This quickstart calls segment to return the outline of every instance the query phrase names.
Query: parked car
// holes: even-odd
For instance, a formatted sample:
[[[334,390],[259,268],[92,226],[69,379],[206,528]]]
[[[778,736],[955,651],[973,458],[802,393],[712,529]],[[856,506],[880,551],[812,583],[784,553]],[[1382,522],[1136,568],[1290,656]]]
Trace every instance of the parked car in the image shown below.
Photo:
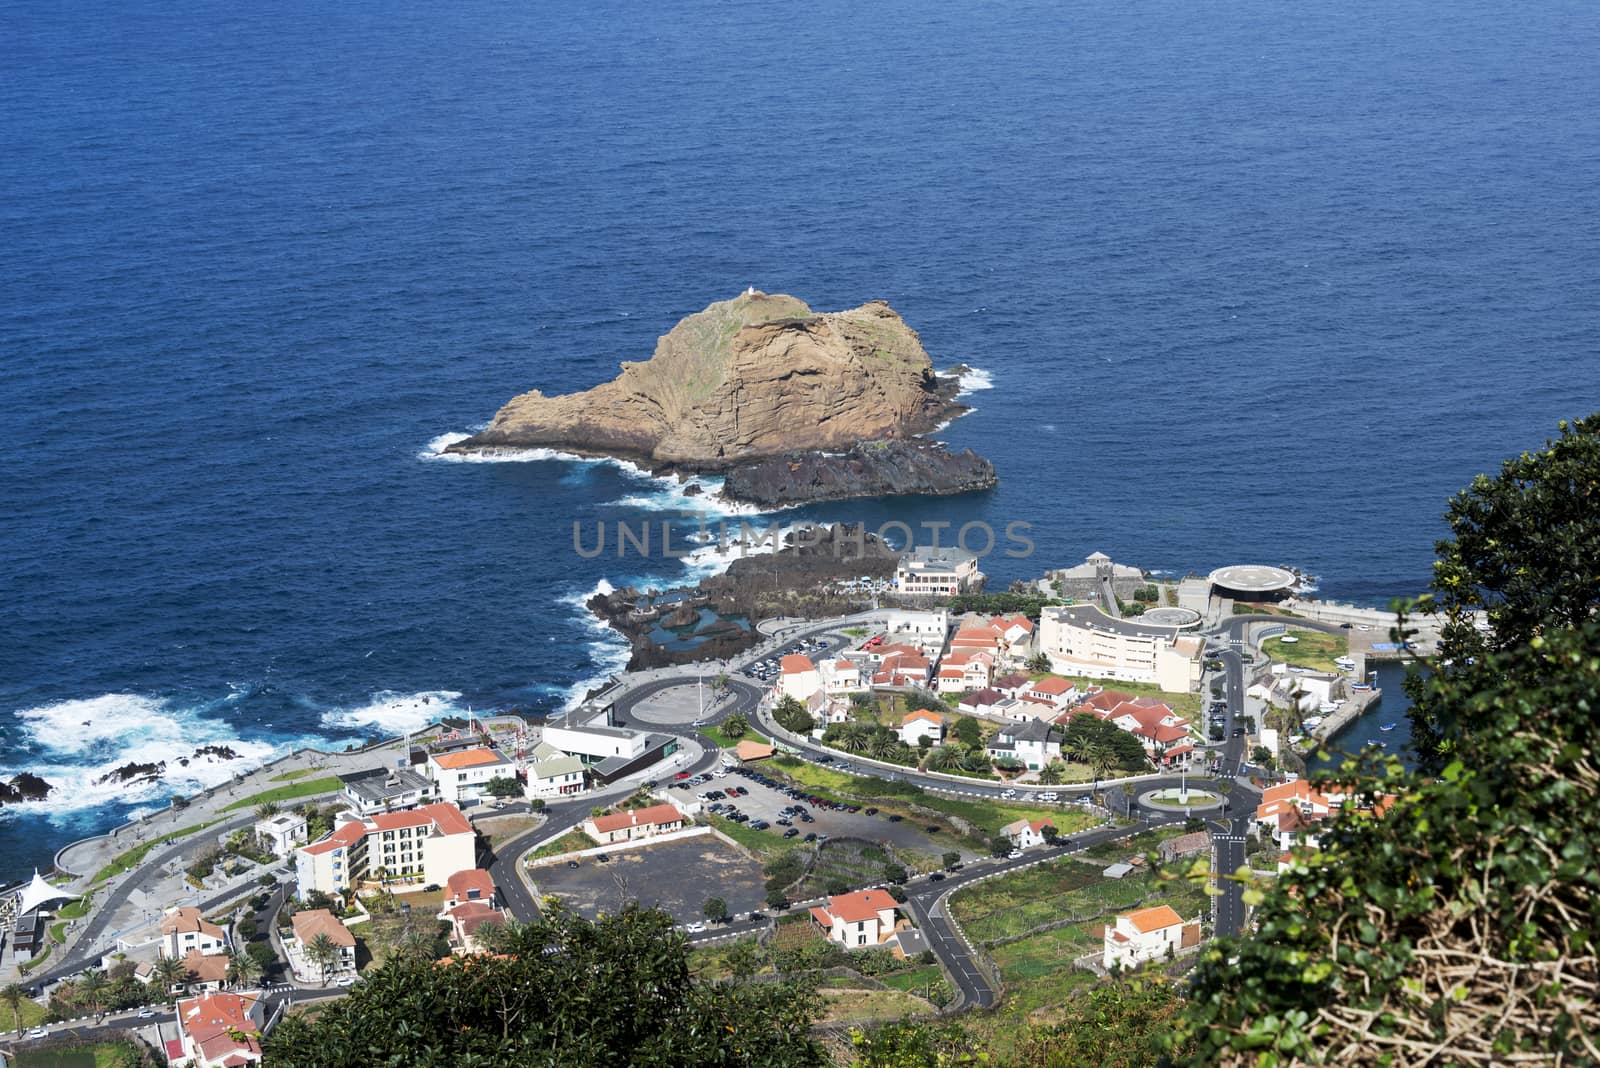
[[[799,835],[799,830],[791,826],[784,832],[783,837],[786,839],[791,839]]]
[[[936,871],[929,874],[928,879],[929,882],[937,882],[945,880],[945,874]]]

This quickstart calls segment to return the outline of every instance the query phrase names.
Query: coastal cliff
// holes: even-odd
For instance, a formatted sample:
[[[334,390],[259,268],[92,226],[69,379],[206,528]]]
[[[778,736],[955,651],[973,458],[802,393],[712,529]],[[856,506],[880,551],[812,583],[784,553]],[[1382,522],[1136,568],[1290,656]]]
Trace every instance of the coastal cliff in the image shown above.
[[[955,402],[956,380],[937,376],[917,334],[884,301],[874,301],[844,312],[816,313],[796,298],[750,291],[687,317],[660,339],[650,361],[624,363],[617,379],[579,393],[550,397],[534,390],[505,403],[487,429],[448,448],[457,454],[500,448],[546,447],[639,460],[657,470],[722,471],[741,462],[798,451],[846,449],[864,440],[905,438],[927,431],[967,409]]]

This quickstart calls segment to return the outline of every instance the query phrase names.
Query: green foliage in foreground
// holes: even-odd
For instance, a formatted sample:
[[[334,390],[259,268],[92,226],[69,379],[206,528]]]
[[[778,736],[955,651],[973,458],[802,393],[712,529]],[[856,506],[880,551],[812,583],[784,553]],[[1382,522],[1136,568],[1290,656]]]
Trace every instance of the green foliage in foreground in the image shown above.
[[[1346,813],[1323,838],[1323,853],[1309,855],[1272,890],[1246,892],[1260,901],[1256,936],[1209,947],[1195,971],[1187,1026],[1196,1048],[1194,1065],[1401,1064],[1423,1049],[1447,1050],[1453,1064],[1596,1064],[1600,1029],[1595,997],[1600,928],[1600,773],[1593,756],[1600,739],[1600,621],[1574,631],[1548,630],[1523,647],[1433,677],[1430,703],[1451,722],[1475,724],[1457,743],[1457,757],[1435,780],[1403,772],[1398,763],[1345,769],[1346,782],[1357,776],[1399,799],[1383,819]]]
[[[265,1041],[266,1064],[297,1068],[330,1068],[349,1065],[469,1068],[493,1066],[758,1065],[775,1067],[824,1065],[822,1050],[809,1033],[821,1006],[813,988],[791,982],[737,986],[698,983],[691,978],[684,943],[665,913],[634,906],[592,922],[556,907],[537,922],[508,931],[499,956],[468,957],[442,963],[396,957],[312,1020],[291,1016]]]

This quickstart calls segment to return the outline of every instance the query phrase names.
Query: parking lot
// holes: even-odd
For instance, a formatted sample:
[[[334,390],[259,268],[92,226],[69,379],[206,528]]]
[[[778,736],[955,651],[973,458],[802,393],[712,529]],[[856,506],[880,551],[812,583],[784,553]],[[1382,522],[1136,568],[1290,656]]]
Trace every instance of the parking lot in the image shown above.
[[[764,907],[765,889],[759,864],[712,834],[634,848],[609,854],[604,863],[596,856],[578,858],[576,867],[561,863],[539,867],[530,872],[539,894],[555,894],[579,914],[592,919],[601,912],[615,913],[630,901],[661,908],[682,925],[703,920],[703,908],[707,898],[721,897],[736,916]]]
[[[808,656],[815,662],[821,659],[826,659],[829,654],[844,651],[847,643],[827,637],[802,639],[788,644],[768,658],[756,662],[743,669],[745,675],[763,682],[772,682],[778,675],[781,658],[786,655],[800,653]]]
[[[894,847],[937,856],[953,848],[961,852],[965,860],[977,855],[963,848],[949,831],[928,832],[931,825],[908,820],[893,820],[867,811],[870,805],[854,805],[855,811],[831,807],[829,803],[802,801],[782,791],[782,787],[761,782],[768,777],[758,768],[736,768],[707,782],[692,785],[683,780],[673,786],[696,797],[707,795],[707,806],[724,806],[717,814],[729,818],[743,817],[746,828],[764,820],[769,824],[762,832],[805,842],[810,834],[817,836],[812,842],[831,837],[851,837],[886,843]],[[717,798],[709,795],[724,793],[731,787],[744,793]],[[802,807],[801,813],[783,813],[797,805]]]

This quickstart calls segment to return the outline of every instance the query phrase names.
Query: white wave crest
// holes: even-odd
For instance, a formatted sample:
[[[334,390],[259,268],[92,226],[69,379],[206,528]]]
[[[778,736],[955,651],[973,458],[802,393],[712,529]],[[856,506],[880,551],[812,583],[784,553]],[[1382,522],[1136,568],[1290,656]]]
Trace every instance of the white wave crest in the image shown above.
[[[321,740],[313,737],[266,741],[242,739],[227,722],[207,714],[214,702],[188,708],[172,701],[121,693],[65,701],[18,711],[15,715],[25,740],[39,755],[24,759],[14,745],[6,751],[7,758],[25,761],[15,767],[0,765],[0,777],[8,778],[24,770],[37,774],[54,787],[46,800],[29,804],[26,810],[55,818],[109,804],[160,803],[173,794],[189,794],[226,783],[237,774],[254,769],[291,750]],[[103,780],[116,769],[129,764],[166,765],[156,776],[138,776],[132,781]],[[233,760],[198,751],[207,746],[225,747],[238,755]]]
[[[596,638],[587,644],[590,660],[597,673],[575,683],[566,689],[562,707],[563,711],[570,710],[581,703],[589,691],[609,681],[611,676],[626,669],[632,653],[631,645],[627,639],[586,607],[588,601],[598,595],[609,595],[618,589],[609,581],[603,578],[587,591],[575,592],[560,598],[560,603],[575,608],[584,625],[596,634]]]
[[[464,716],[468,710],[455,704],[463,695],[453,691],[430,691],[408,694],[383,691],[371,695],[369,703],[355,708],[330,710],[321,716],[322,725],[335,730],[353,730],[395,735],[418,731],[445,716]]]
[[[991,373],[985,370],[968,366],[958,377],[959,389],[957,394],[958,398],[975,392],[994,388],[994,381]]]

